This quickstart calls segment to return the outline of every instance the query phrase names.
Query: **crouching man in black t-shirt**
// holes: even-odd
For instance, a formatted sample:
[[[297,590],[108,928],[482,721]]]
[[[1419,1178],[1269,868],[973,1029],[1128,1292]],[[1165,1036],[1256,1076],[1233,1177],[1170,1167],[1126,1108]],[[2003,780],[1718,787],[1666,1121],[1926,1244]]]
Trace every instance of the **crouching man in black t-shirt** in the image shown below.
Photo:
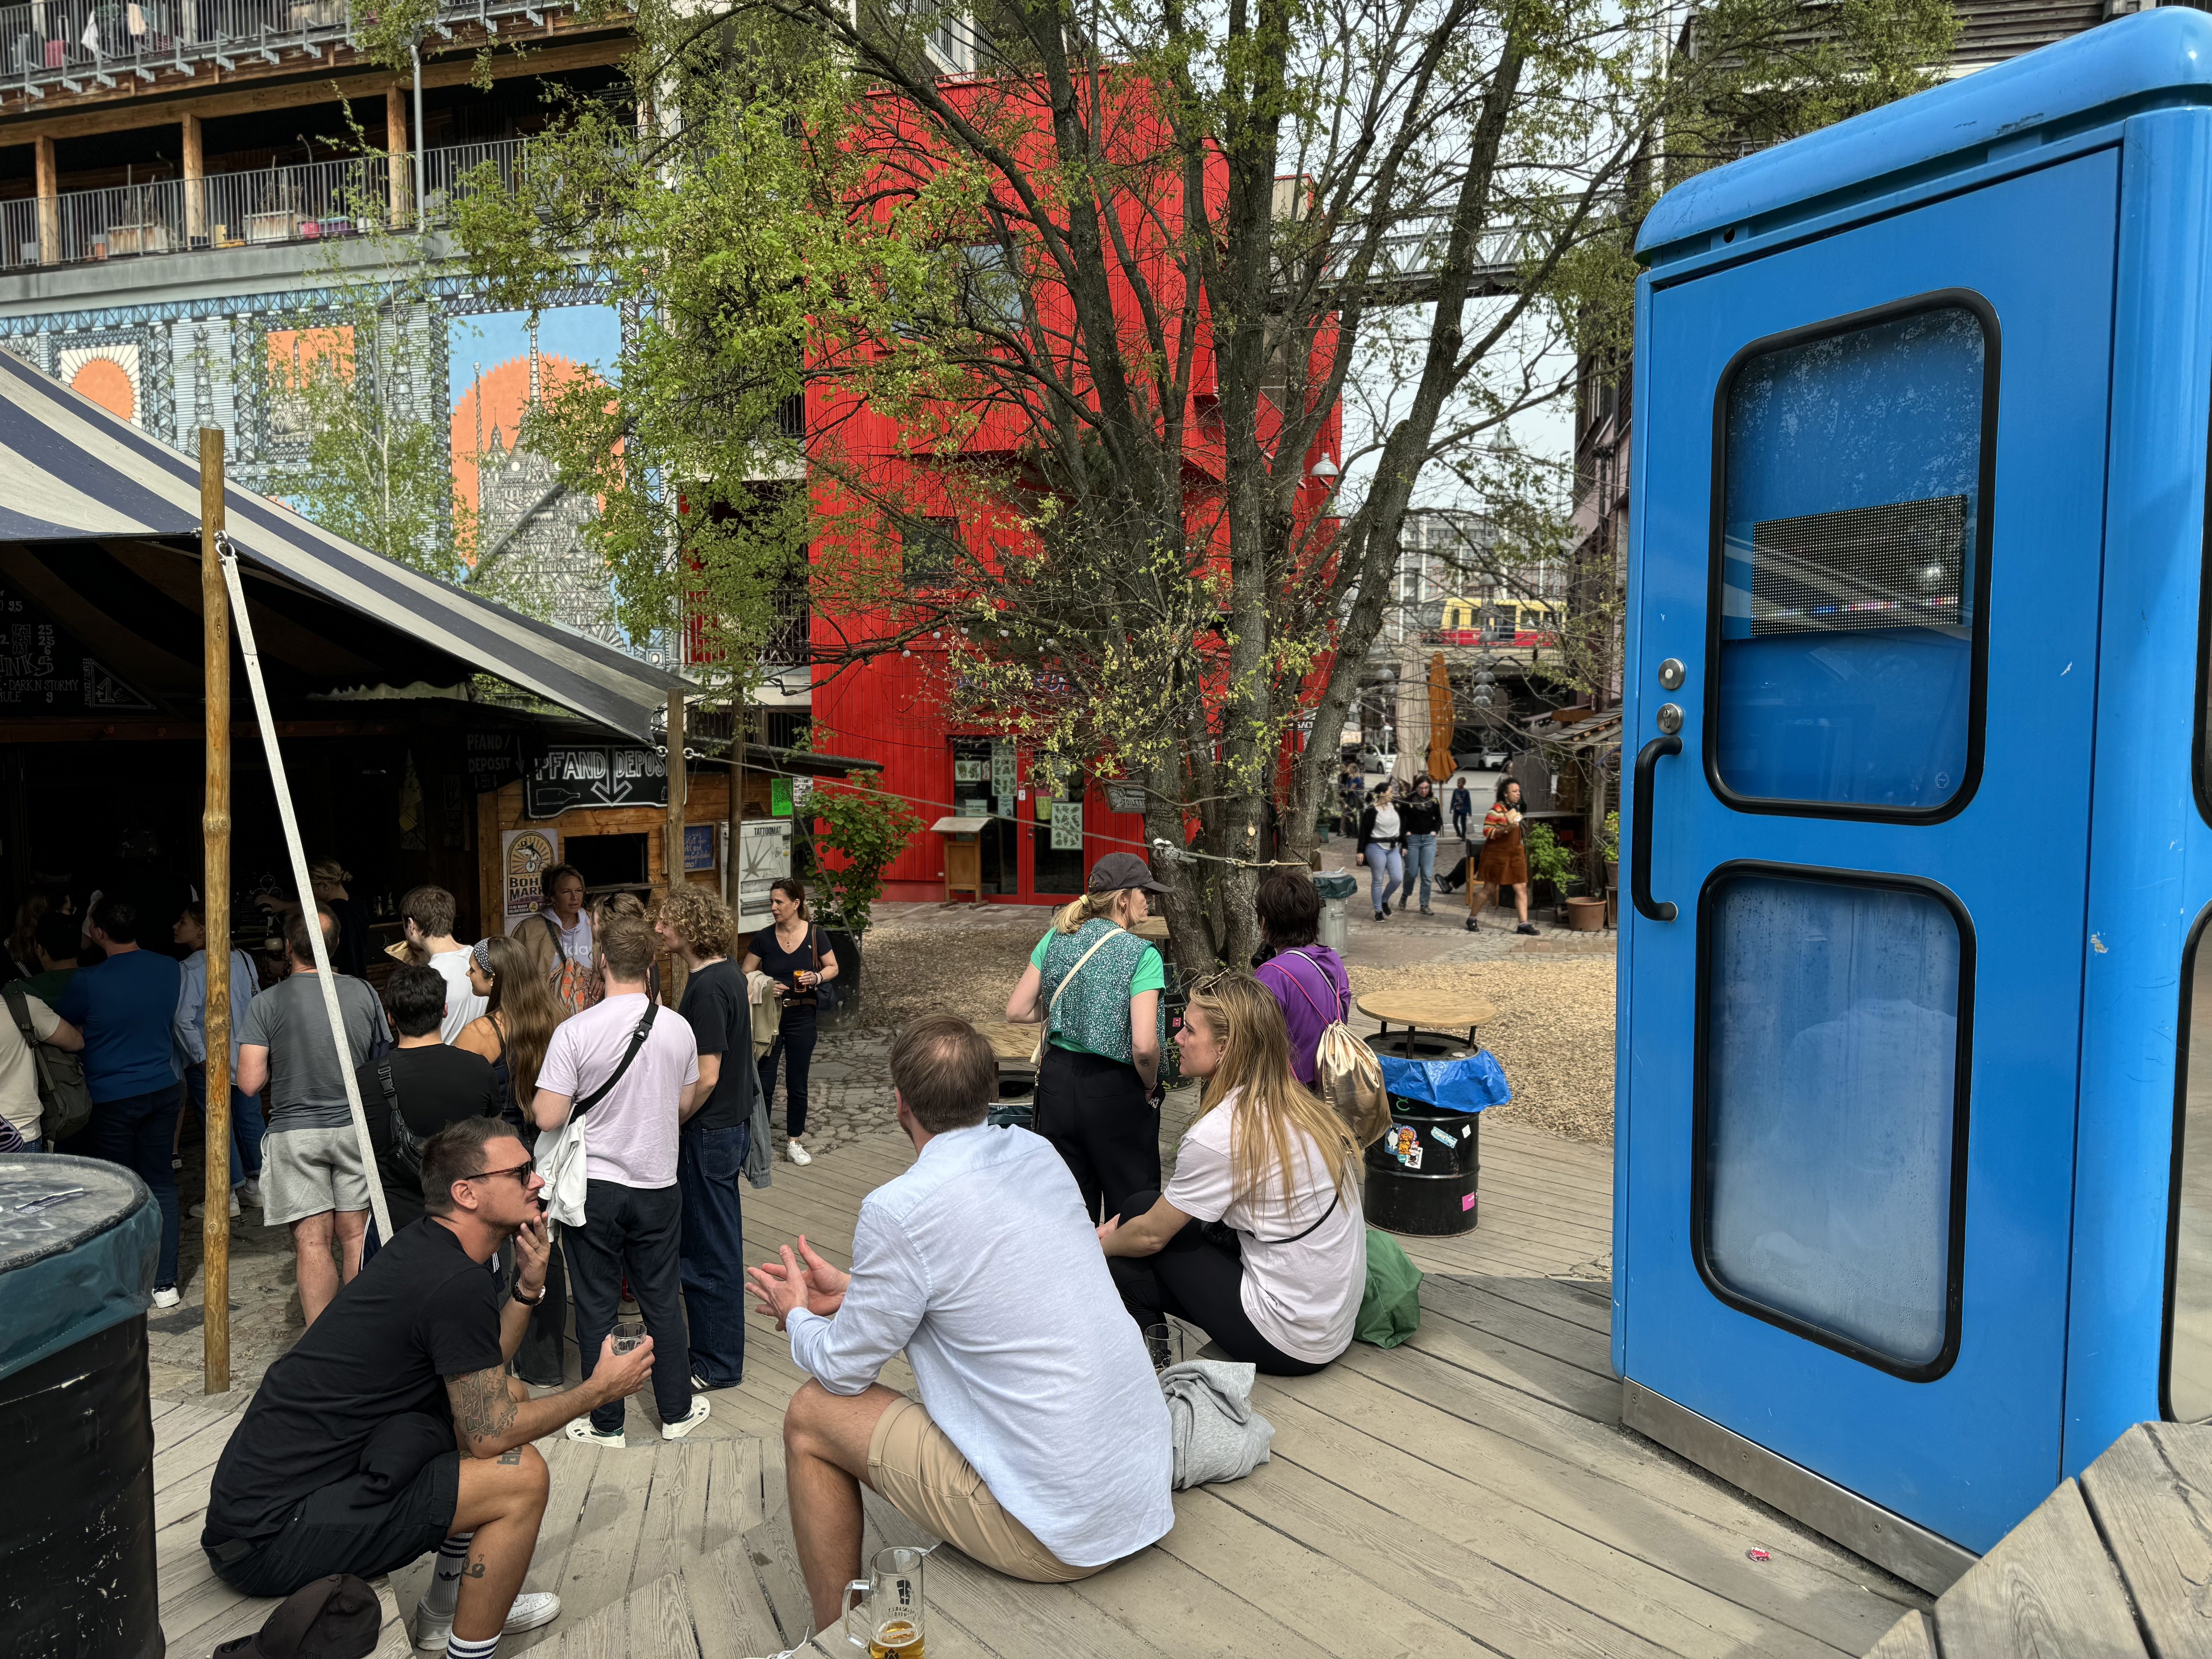
[[[216,1466],[202,1541],[218,1577],[245,1595],[280,1597],[332,1572],[372,1577],[437,1551],[437,1571],[413,1619],[415,1645],[461,1659],[491,1659],[502,1631],[536,1628],[558,1617],[557,1596],[520,1594],[547,1502],[548,1468],[531,1443],[599,1406],[628,1397],[647,1383],[653,1366],[652,1341],[618,1356],[610,1338],[586,1383],[535,1401],[506,1370],[544,1284],[549,1251],[532,1155],[501,1119],[471,1118],[439,1132],[422,1149],[425,1218],[400,1229],[292,1348],[270,1368]],[[503,1308],[489,1263],[508,1237],[516,1244],[514,1293]]]

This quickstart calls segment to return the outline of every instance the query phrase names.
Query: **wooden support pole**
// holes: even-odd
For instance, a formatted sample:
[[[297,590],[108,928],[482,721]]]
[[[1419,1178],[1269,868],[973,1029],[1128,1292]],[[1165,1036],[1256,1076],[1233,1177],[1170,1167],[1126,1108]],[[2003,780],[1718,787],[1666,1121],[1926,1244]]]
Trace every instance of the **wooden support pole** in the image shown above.
[[[386,89],[386,148],[389,159],[389,209],[392,224],[396,227],[408,223],[411,218],[411,173],[406,160],[410,151],[406,109],[406,94],[397,80]]]
[[[40,262],[42,265],[59,264],[61,257],[58,177],[54,141],[51,137],[41,137],[34,140],[34,179]]]
[[[738,915],[740,905],[739,857],[744,787],[744,751],[749,710],[742,696],[732,700],[730,714],[731,744],[725,836],[726,900],[733,917]]]
[[[203,127],[200,117],[189,112],[181,116],[181,164],[188,247],[205,246],[209,236],[204,179]]]
[[[686,817],[687,773],[684,758],[685,693],[681,688],[670,691],[666,722],[667,774],[666,867],[667,891],[672,894],[685,882],[684,830]],[[680,997],[683,972],[680,961],[672,963],[672,971],[665,1000],[673,1006]]]
[[[217,545],[225,511],[224,434],[220,428],[201,428],[200,439],[206,770],[204,811],[205,957],[205,1213],[204,1225],[204,1389],[210,1395],[230,1389],[230,1348],[228,1320],[231,1090],[230,661],[229,607]]]

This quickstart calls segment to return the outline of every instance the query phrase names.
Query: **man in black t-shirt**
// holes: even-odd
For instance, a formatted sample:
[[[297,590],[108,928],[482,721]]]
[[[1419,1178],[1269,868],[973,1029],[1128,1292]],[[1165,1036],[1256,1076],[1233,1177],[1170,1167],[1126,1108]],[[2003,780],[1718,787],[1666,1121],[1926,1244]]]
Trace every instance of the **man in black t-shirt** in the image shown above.
[[[742,1380],[746,1285],[740,1194],[759,1079],[753,1060],[747,981],[728,956],[734,921],[722,899],[705,886],[686,884],[662,900],[655,928],[663,942],[683,961],[689,975],[678,1012],[692,1027],[699,1054],[700,1099],[679,1130],[678,1176],[683,1209],[680,1266],[690,1332],[693,1389],[701,1391],[736,1386]]]
[[[422,1144],[452,1123],[476,1117],[500,1116],[497,1085],[489,1062],[481,1055],[447,1045],[440,1035],[450,988],[443,975],[428,965],[404,964],[395,969],[386,988],[386,1001],[398,1038],[393,1052],[361,1066],[356,1079],[395,1234],[425,1213],[418,1168]],[[395,1105],[402,1121],[397,1132],[391,1120]]]
[[[536,1628],[558,1616],[557,1596],[520,1594],[543,1516],[550,1480],[532,1442],[593,1408],[634,1395],[652,1374],[653,1342],[618,1355],[610,1338],[585,1384],[536,1400],[505,1371],[544,1286],[549,1249],[538,1196],[544,1185],[515,1131],[495,1117],[470,1119],[446,1128],[422,1147],[422,1181],[428,1215],[398,1231],[265,1375],[215,1471],[202,1540],[217,1577],[246,1595],[279,1598],[332,1572],[374,1577],[435,1550],[438,1569],[414,1616],[416,1645],[461,1659],[489,1659],[502,1631]],[[514,1296],[502,1311],[488,1263],[509,1237],[517,1248]]]

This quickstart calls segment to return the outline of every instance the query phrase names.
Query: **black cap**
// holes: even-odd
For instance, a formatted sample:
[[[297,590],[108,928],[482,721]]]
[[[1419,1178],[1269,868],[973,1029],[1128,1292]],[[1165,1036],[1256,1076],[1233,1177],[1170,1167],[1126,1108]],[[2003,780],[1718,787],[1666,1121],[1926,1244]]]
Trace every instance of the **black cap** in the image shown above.
[[[1139,889],[1152,893],[1166,895],[1171,890],[1154,878],[1145,859],[1132,853],[1115,853],[1104,855],[1091,867],[1087,884],[1088,892],[1097,893]]]
[[[364,1580],[349,1574],[333,1574],[314,1581],[290,1595],[272,1611],[258,1633],[223,1644],[214,1650],[213,1659],[365,1659],[374,1651],[383,1613],[374,1593]]]

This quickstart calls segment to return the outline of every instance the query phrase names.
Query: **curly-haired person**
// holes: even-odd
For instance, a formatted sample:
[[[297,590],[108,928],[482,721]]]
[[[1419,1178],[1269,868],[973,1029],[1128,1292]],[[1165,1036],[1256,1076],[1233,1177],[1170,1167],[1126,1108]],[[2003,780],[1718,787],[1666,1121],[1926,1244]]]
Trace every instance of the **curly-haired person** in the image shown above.
[[[746,1285],[739,1185],[750,1147],[758,1077],[753,1060],[746,978],[729,958],[736,932],[734,919],[721,898],[708,887],[685,883],[662,897],[654,914],[655,930],[663,944],[683,962],[688,975],[679,1009],[696,1040],[700,1077],[696,1106],[683,1120],[678,1139],[678,1182],[682,1199],[681,1274],[689,1323],[693,1387],[700,1390],[733,1387],[742,1380]]]

